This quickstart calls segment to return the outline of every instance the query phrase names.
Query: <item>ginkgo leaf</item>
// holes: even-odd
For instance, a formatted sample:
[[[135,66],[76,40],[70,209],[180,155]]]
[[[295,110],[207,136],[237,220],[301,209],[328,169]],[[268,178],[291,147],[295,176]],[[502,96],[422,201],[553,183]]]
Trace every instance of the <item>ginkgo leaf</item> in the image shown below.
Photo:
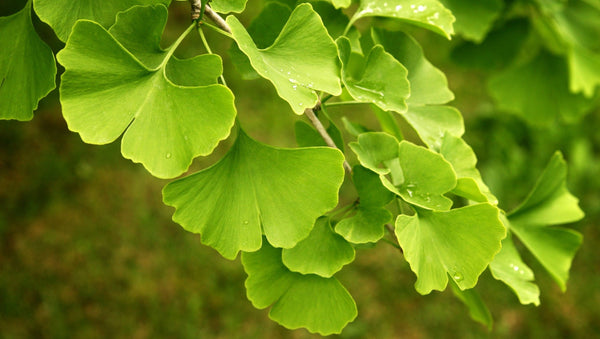
[[[258,48],[265,48],[271,45],[275,40],[287,21],[292,11],[287,5],[277,2],[270,2],[265,5],[260,13],[248,26],[247,31]],[[234,65],[243,78],[248,80],[261,77],[253,68],[248,58],[239,48],[236,44],[232,44],[228,52]]]
[[[343,236],[347,241],[357,244],[376,242],[382,238],[385,232],[384,228],[386,224],[392,221],[392,215],[388,210],[382,207],[392,201],[394,194],[384,187],[379,176],[375,173],[359,165],[353,167],[352,175],[353,181],[359,196],[359,204],[354,215],[343,219],[335,225],[335,232]]]
[[[409,106],[409,110],[401,114],[414,129],[426,145],[433,150],[439,150],[442,146],[443,139],[444,135],[451,135],[455,137],[461,137],[464,133],[464,124],[462,116],[456,108],[449,106]]]
[[[462,290],[457,286],[454,280],[450,280],[450,284],[453,294],[467,306],[470,315],[472,319],[486,326],[491,331],[493,324],[493,319],[491,314],[488,308],[485,304],[480,296],[474,289],[470,289]]]
[[[116,14],[137,5],[142,5],[161,4],[168,5],[171,0],[80,0],[76,1],[66,0],[34,0],[35,11],[42,21],[46,22],[55,31],[57,35],[62,41],[66,41],[71,31],[77,20],[82,19],[88,19],[98,23],[102,26],[106,28],[110,27],[115,21]]]
[[[582,95],[570,93],[568,86],[568,77],[566,65],[562,59],[545,52],[540,52],[538,56],[526,63],[514,66],[491,77],[488,84],[489,91],[499,109],[505,110],[518,115],[530,123],[536,125],[547,125],[557,120],[561,117],[569,122],[579,119],[593,104]]]
[[[539,297],[540,293],[540,289],[534,282],[534,273],[522,260],[513,242],[511,235],[510,235],[502,241],[502,248],[490,264],[490,270],[494,278],[502,281],[512,289],[517,296],[521,304],[529,304],[540,305]],[[505,224],[509,227],[508,220]]]
[[[568,55],[569,59],[570,89],[573,93],[582,92],[587,97],[592,97],[596,91],[596,89],[600,84],[600,53],[594,53],[580,46],[575,45],[571,48]]]
[[[506,230],[499,218],[499,209],[489,204],[483,203],[443,212],[422,210],[418,209],[414,216],[398,215],[395,232],[405,256],[417,278],[415,285],[416,290],[422,294],[427,294],[434,290],[443,291],[446,287],[449,275],[461,290],[473,288],[477,282],[478,278],[501,248],[501,241],[506,235]]]
[[[51,50],[38,36],[32,23],[31,14],[31,1],[28,1],[24,8],[15,14],[5,17],[0,17],[0,51],[0,110],[0,119],[14,119],[24,121],[33,119],[33,111],[37,109],[39,101],[55,88],[55,77],[57,71],[53,54]]]
[[[372,207],[359,205],[355,214],[338,222],[335,226],[335,232],[341,235],[348,241],[355,244],[361,244],[379,241],[385,235],[385,224],[391,222],[393,218],[392,214],[387,209],[380,207]]]
[[[239,13],[243,12],[246,6],[247,0],[210,0],[210,5],[213,10],[217,12],[224,13],[228,13],[232,12]]]
[[[491,28],[494,21],[500,13],[503,7],[503,0],[440,0],[441,3],[452,12],[456,19],[454,26],[455,31],[466,38],[477,42],[481,42]]]
[[[410,96],[407,100],[408,106],[425,105],[431,105],[444,104],[454,99],[453,93],[449,90],[447,80],[444,73],[430,63],[424,56],[423,50],[416,40],[409,35],[403,32],[392,32],[381,29],[373,28],[371,34],[373,41],[377,44],[381,44],[387,52],[394,56],[408,71],[408,79],[410,83]]]
[[[350,143],[351,149],[356,153],[361,164],[379,174],[382,183],[387,189],[401,197],[407,202],[423,208],[435,210],[448,210],[452,205],[452,201],[443,195],[456,187],[456,175],[451,165],[439,154],[406,141],[399,142],[393,137],[384,133],[366,133],[359,135],[357,142]],[[387,179],[386,174],[390,174],[391,178]]]
[[[566,187],[566,164],[561,154],[557,152],[553,157],[536,184],[524,202],[508,215],[509,227],[514,233],[534,255],[551,275],[563,291],[566,290],[566,285],[572,260],[582,241],[581,233],[569,229],[548,226],[578,221],[585,216],[579,207],[577,198],[571,195]]]
[[[455,18],[450,11],[446,8],[437,0],[417,0],[408,2],[401,0],[360,0],[360,6],[352,18],[352,22],[364,17],[375,16],[379,16],[395,18],[428,29],[449,39],[454,32],[453,25]]]
[[[305,328],[311,332],[323,335],[328,335],[341,332],[343,328],[357,316],[356,304],[349,293],[339,282],[336,278],[324,278],[317,275],[305,275],[289,271],[281,261],[281,250],[273,247],[265,241],[263,246],[258,252],[242,254],[242,263],[248,276],[245,283],[248,298],[256,308],[262,309],[273,305],[269,313],[270,318],[289,329]]]
[[[354,248],[342,237],[334,232],[328,218],[322,217],[317,220],[314,227],[309,236],[296,244],[293,248],[283,249],[282,254],[282,260],[285,266],[292,271],[304,274],[315,274],[327,278],[331,277],[345,265],[349,264],[354,260],[355,254]]]
[[[97,23],[81,19],[75,26],[65,48],[56,57],[65,68],[61,84],[61,102],[64,116],[70,130],[78,132],[85,143],[104,144],[112,142],[124,132],[121,148],[124,157],[143,164],[153,175],[162,178],[172,178],[186,171],[195,156],[210,154],[219,142],[228,136],[236,115],[232,93],[227,87],[215,84],[215,80],[198,86],[182,86],[174,83],[167,78],[166,70],[171,53],[164,54],[164,60],[155,68],[148,68],[129,51],[122,46],[109,32]],[[138,20],[148,20],[148,13],[154,13],[154,18],[151,22],[161,26],[167,14],[165,6],[157,5],[157,7],[135,7],[130,12],[139,12]],[[178,70],[172,74],[174,78],[184,64],[191,65],[190,72],[198,69],[197,65],[207,61],[209,66],[215,66],[215,56],[192,59],[184,62],[176,61]],[[222,65],[219,70],[209,73],[213,75],[221,73]],[[136,21],[124,20],[133,26]],[[140,21],[138,25],[144,26],[144,22]],[[176,48],[177,42],[170,49]]]
[[[290,16],[286,24],[273,44],[267,48],[259,49],[238,19],[233,16],[227,17],[227,22],[231,28],[232,34],[241,51],[247,55],[254,69],[263,77],[269,80],[275,87],[280,97],[287,101],[296,114],[302,114],[305,109],[314,107],[318,100],[317,91],[322,91],[335,95],[340,95],[341,89],[337,52],[337,48],[317,14],[309,3],[297,6]]]
[[[367,57],[363,60],[361,69],[355,74],[346,69],[345,65],[349,62],[351,51],[350,41],[344,37],[340,37],[336,42],[338,47],[338,51],[342,66],[342,81],[351,96],[356,100],[362,102],[369,102],[374,104],[386,111],[391,111],[404,112],[407,108],[405,100],[409,97],[410,91],[407,76],[407,70],[391,54],[387,53],[381,45],[377,45],[372,48]]]
[[[262,246],[262,234],[276,247],[290,248],[309,235],[317,218],[336,206],[338,199],[337,193],[344,177],[343,162],[344,158],[339,150],[325,147],[290,149],[276,148],[257,143],[240,130],[237,141],[225,157],[209,168],[170,183],[163,190],[164,203],[177,209],[172,218],[188,231],[201,234],[203,243],[216,249],[226,258],[234,259],[239,251],[256,251]]]
[[[458,177],[457,186],[453,192],[471,200],[479,202],[488,202],[493,205],[497,205],[498,201],[496,197],[492,194],[487,186],[484,182],[479,171],[476,167],[477,159],[471,147],[461,138],[448,134],[443,137],[442,145],[440,149],[440,154],[451,163]]]

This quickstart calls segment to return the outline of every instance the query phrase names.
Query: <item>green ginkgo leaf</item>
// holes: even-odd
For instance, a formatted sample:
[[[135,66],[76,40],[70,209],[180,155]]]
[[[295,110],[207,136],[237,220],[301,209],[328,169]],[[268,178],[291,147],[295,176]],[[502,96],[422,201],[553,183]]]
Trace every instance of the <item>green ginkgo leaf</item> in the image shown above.
[[[104,144],[112,142],[124,132],[121,148],[124,157],[143,164],[153,175],[162,178],[171,178],[184,173],[196,156],[210,154],[219,142],[227,137],[234,122],[236,112],[231,91],[225,86],[215,84],[217,78],[209,79],[205,76],[198,77],[209,82],[203,84],[197,83],[193,86],[178,85],[169,79],[167,72],[169,62],[176,62],[171,76],[178,80],[183,80],[181,67],[187,65],[189,71],[207,68],[202,63],[209,67],[220,66],[209,74],[216,77],[222,71],[220,60],[215,64],[215,56],[198,57],[185,61],[173,61],[170,56],[180,40],[169,49],[170,53],[162,54],[163,60],[156,68],[148,68],[106,30],[97,23],[82,19],[75,26],[65,48],[56,57],[65,68],[61,84],[61,102],[64,116],[70,130],[79,133],[83,141],[94,144]],[[119,21],[112,29],[119,31],[117,24],[139,25],[145,27],[149,24],[163,25],[168,11],[163,5],[154,7],[135,7],[129,11],[128,20]],[[128,43],[127,47],[134,49],[135,43]],[[146,62],[152,58],[143,58]]]
[[[335,8],[347,8],[352,2],[352,0],[326,0],[333,4]]]
[[[476,285],[478,278],[501,248],[501,241],[506,235],[506,230],[499,218],[499,209],[487,203],[483,203],[443,212],[420,210],[414,216],[398,215],[395,232],[405,256],[417,278],[415,285],[416,290],[422,294],[427,294],[434,290],[444,291],[448,282],[449,275],[461,290],[472,288]]]
[[[497,198],[492,194],[487,186],[484,182],[478,169],[476,168],[477,160],[476,156],[471,147],[461,138],[446,133],[443,139],[442,145],[440,149],[440,154],[452,164],[453,168],[457,175],[457,185],[453,192],[468,199],[479,202],[488,202],[495,206],[498,202]]]
[[[338,199],[338,190],[344,178],[343,162],[344,158],[339,150],[325,147],[293,149],[283,149],[266,146],[253,140],[240,130],[237,141],[226,156],[213,166],[170,183],[163,190],[164,203],[177,209],[172,218],[188,231],[201,234],[203,243],[216,249],[226,258],[234,259],[239,251],[256,251],[261,247],[263,234],[276,247],[290,248],[309,235],[317,218],[336,206]]]
[[[336,42],[338,47],[339,55],[342,65],[342,81],[351,96],[357,101],[373,103],[385,111],[405,112],[407,108],[406,101],[410,93],[409,83],[407,77],[407,70],[390,54],[385,51],[381,45],[377,45],[372,48],[367,57],[363,60],[361,69],[355,74],[346,69],[345,65],[349,62],[351,51],[350,41],[344,37],[340,37]]]
[[[245,283],[248,298],[256,308],[262,309],[273,305],[269,313],[269,317],[289,329],[305,328],[311,332],[316,332],[322,335],[327,335],[341,332],[343,328],[357,316],[356,304],[349,293],[339,282],[336,278],[324,278],[314,274],[305,275],[289,271],[281,261],[281,249],[274,248],[265,241],[262,248],[258,252],[242,254],[242,263],[248,276]]]
[[[491,28],[495,19],[498,17],[503,7],[503,0],[440,0],[441,3],[452,12],[456,19],[454,26],[455,31],[466,38],[477,42],[481,42]]]
[[[375,173],[359,165],[353,167],[352,175],[353,181],[359,196],[359,203],[354,215],[343,219],[335,225],[335,231],[342,236],[348,241],[357,244],[376,242],[384,236],[386,224],[392,221],[392,215],[388,210],[383,207],[391,201],[394,197],[393,193],[384,187],[379,176]]]
[[[359,136],[357,142],[350,144],[351,149],[356,153],[361,164],[379,174],[382,184],[392,192],[398,195],[407,202],[423,208],[435,210],[448,210],[452,205],[452,201],[443,195],[452,190],[456,185],[456,176],[451,164],[439,154],[406,141],[399,142],[393,137],[384,133],[366,133]],[[389,174],[391,178],[385,176]]]
[[[392,215],[387,209],[380,207],[363,206],[359,204],[355,214],[338,222],[335,227],[335,232],[339,234],[348,241],[354,244],[360,244],[376,242],[383,238],[385,231],[385,224],[390,223],[394,217]]]
[[[449,106],[409,106],[409,110],[402,115],[406,120],[415,130],[421,139],[429,148],[439,151],[442,145],[444,135],[451,135],[455,137],[461,137],[464,133],[464,125],[462,116],[456,108]]]
[[[282,250],[282,260],[285,266],[292,271],[304,274],[315,274],[327,278],[331,277],[345,265],[349,264],[354,260],[355,254],[354,248],[342,237],[334,232],[331,226],[329,218],[321,217],[316,222],[314,227],[309,236],[301,241],[292,248]]]
[[[591,106],[592,102],[580,94],[574,94],[569,91],[567,67],[562,59],[543,51],[539,55],[526,63],[514,66],[491,77],[488,84],[490,94],[494,99],[498,108],[518,115],[533,125],[547,125],[562,118],[568,121],[574,121],[580,118]]]
[[[521,304],[530,304],[539,305],[540,288],[534,282],[534,273],[522,260],[513,242],[510,233],[509,236],[502,241],[502,249],[494,258],[490,265],[490,270],[494,278],[502,281],[512,289],[517,296]],[[508,222],[504,223],[509,226]]]
[[[566,186],[566,164],[561,154],[557,152],[553,157],[536,184],[524,202],[508,215],[509,226],[513,232],[534,255],[551,275],[563,291],[566,290],[566,285],[572,260],[582,241],[581,233],[568,229],[559,227],[550,227],[554,225],[578,221],[585,215],[579,207],[577,198],[570,194]]]
[[[447,80],[443,72],[431,64],[425,57],[422,48],[416,40],[409,35],[403,32],[392,32],[381,29],[373,28],[371,34],[373,41],[377,44],[381,44],[387,52],[394,56],[408,71],[408,79],[410,83],[410,96],[407,100],[408,106],[433,105],[445,104],[454,99],[453,93],[449,90]]]
[[[263,77],[267,79],[274,85],[280,97],[287,101],[296,114],[303,114],[305,109],[314,107],[318,100],[317,91],[321,91],[336,95],[341,94],[337,51],[337,47],[324,26],[319,16],[312,8],[311,4],[301,4],[295,8],[281,32],[273,44],[267,48],[259,49],[239,20],[233,16],[227,17],[227,22],[231,28],[232,34],[241,51],[247,55],[253,68]]]
[[[352,18],[352,22],[364,17],[375,16],[379,16],[395,18],[428,29],[449,39],[454,32],[453,25],[455,18],[450,11],[446,8],[437,0],[417,0],[408,2],[403,0],[360,0],[360,6]]]
[[[17,13],[6,17],[0,17],[0,56],[0,119],[14,119],[24,121],[33,119],[33,111],[37,109],[39,101],[55,88],[56,67],[52,51],[38,36],[32,23],[31,14],[31,1],[28,1],[25,7]]]
[[[600,53],[595,53],[580,46],[574,45],[569,52],[570,90],[575,93],[582,92],[587,97],[592,97],[596,91],[596,89],[600,84]]]
[[[277,2],[270,2],[265,5],[260,13],[248,26],[247,31],[258,48],[265,48],[271,45],[275,40],[287,21],[292,11],[287,5]],[[236,44],[232,44],[228,52],[234,65],[243,78],[248,80],[261,77],[253,68],[248,58],[239,48]]]
[[[239,13],[243,12],[246,6],[247,0],[210,0],[210,4],[211,8],[217,12],[224,13],[228,13],[232,12]]]
[[[110,27],[115,21],[116,14],[137,5],[142,5],[161,4],[168,5],[171,0],[80,0],[76,1],[66,0],[34,0],[35,11],[42,21],[50,25],[57,35],[62,41],[66,41],[71,31],[77,20],[82,19],[87,19],[98,23],[102,26],[106,28]]]
[[[303,121],[297,121],[295,124],[295,130],[296,140],[299,147],[323,146],[327,146],[327,145],[323,138],[316,129],[309,124]],[[344,148],[344,143],[342,135],[340,131],[334,123],[329,119],[329,124],[326,130],[338,148],[343,152]]]

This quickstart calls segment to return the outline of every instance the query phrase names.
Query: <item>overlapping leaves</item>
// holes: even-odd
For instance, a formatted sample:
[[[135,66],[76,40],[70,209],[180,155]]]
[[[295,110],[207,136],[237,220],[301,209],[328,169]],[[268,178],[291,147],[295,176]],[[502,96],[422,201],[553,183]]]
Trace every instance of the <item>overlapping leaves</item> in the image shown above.
[[[491,205],[484,203],[443,212],[417,209],[417,213],[413,216],[399,215],[396,221],[396,235],[403,249],[406,259],[417,276],[415,287],[420,294],[427,294],[434,290],[445,290],[449,276],[462,290],[472,288],[476,285],[478,278],[501,248],[501,241],[506,235],[506,231],[499,218],[499,210]]]
[[[38,36],[32,24],[31,11],[31,0],[21,11],[6,17],[0,17],[0,51],[0,110],[0,119],[30,120],[33,116],[33,111],[37,108],[39,100],[46,96],[55,86],[56,67],[52,51]]]
[[[260,76],[270,81],[275,87],[279,96],[288,102],[295,113],[302,114],[305,109],[314,107],[318,99],[316,91],[322,91],[336,95],[341,93],[336,45],[327,32],[319,16],[312,8],[311,4],[302,4],[295,8],[279,35],[272,45],[263,49],[259,49],[239,20],[233,16],[228,16],[227,22],[231,28],[233,36],[241,51],[247,55],[252,66]]]
[[[309,235],[317,218],[337,205],[337,193],[344,176],[342,164],[344,156],[337,150],[324,147],[293,149],[282,149],[270,147],[256,142],[240,131],[236,143],[225,157],[211,167],[168,184],[163,191],[165,204],[177,207],[172,219],[189,231],[201,234],[203,243],[214,248],[227,258],[234,259],[239,251],[255,251],[261,248],[263,234],[276,247],[290,248]]]
[[[374,133],[362,133],[356,142],[350,144],[351,149],[356,153],[361,164],[365,167],[379,174],[380,179],[384,186],[407,202],[423,208],[435,210],[449,210],[453,202],[443,195],[452,190],[456,185],[456,175],[451,165],[439,154],[406,141],[399,142],[393,137],[385,133]]]
[[[304,275],[299,273],[291,272],[281,261],[281,250],[273,247],[265,241],[263,246],[258,252],[242,254],[242,263],[248,275],[245,285],[248,298],[256,308],[262,309],[272,305],[269,315],[272,319],[286,327],[292,329],[304,327],[310,331],[326,335],[338,333],[351,321],[357,316],[357,310],[354,301],[347,291],[335,277],[325,278],[312,274]]]
[[[121,14],[115,25],[108,31],[99,24],[91,21],[83,20],[77,22],[65,48],[56,57],[65,67],[61,85],[61,102],[65,119],[70,129],[79,133],[85,142],[97,144],[111,143],[124,132],[121,148],[125,157],[141,163],[155,176],[163,178],[175,177],[186,171],[194,157],[211,153],[219,141],[227,137],[232,126],[236,112],[233,102],[233,94],[224,86],[216,84],[216,78],[223,70],[218,56],[203,56],[188,60],[177,60],[170,57],[177,43],[167,51],[162,51],[158,45],[162,28],[166,20],[167,10],[163,5],[151,7],[135,7]],[[203,76],[192,79],[185,73],[208,69],[213,69]],[[130,31],[147,34],[127,35]]]
[[[114,22],[116,14],[137,5],[144,5],[161,4],[168,5],[171,0],[80,0],[76,1],[66,0],[33,0],[35,9],[40,19],[50,25],[62,41],[66,41],[71,31],[77,20],[82,19],[87,19],[98,23],[102,26],[106,28],[110,27]]]

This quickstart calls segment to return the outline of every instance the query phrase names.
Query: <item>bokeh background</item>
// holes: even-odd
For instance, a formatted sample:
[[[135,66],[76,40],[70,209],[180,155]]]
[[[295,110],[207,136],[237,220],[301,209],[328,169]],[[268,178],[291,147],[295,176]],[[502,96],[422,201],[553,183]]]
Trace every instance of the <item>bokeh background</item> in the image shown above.
[[[245,296],[244,275],[239,259],[230,262],[200,243],[200,239],[171,221],[172,209],[162,204],[160,192],[166,181],[151,177],[142,167],[121,158],[119,142],[104,146],[87,145],[65,127],[56,90],[41,102],[32,122],[0,121],[0,338],[316,338],[305,330],[289,331],[268,319],[268,310],[255,310]],[[597,225],[600,221],[600,113],[596,110],[577,123],[536,130],[513,116],[494,111],[491,100],[485,94],[482,74],[455,66],[447,57],[453,43],[421,31],[418,36],[429,58],[446,73],[457,98],[454,103],[463,113],[467,130],[465,137],[476,152],[484,179],[501,200],[501,207],[509,210],[523,199],[556,149],[563,151],[569,163],[569,188],[579,198],[587,218],[570,226],[584,234],[584,242],[573,263],[567,293],[562,293],[531,255],[523,255],[534,270],[543,295],[540,307],[522,306],[512,292],[485,272],[477,289],[488,304],[496,323],[491,331],[471,320],[465,307],[448,291],[421,297],[413,288],[415,277],[398,251],[383,242],[370,249],[358,250],[356,261],[337,275],[356,299],[360,316],[341,333],[340,338],[600,338],[600,236]],[[255,138],[273,145],[294,147],[293,123],[298,119],[265,80],[240,81],[225,52],[230,42],[209,33],[212,47],[225,57],[225,76],[235,95],[242,126]],[[173,2],[164,45],[174,40],[189,23],[188,4]],[[346,116],[377,127],[365,111],[331,108],[334,120]],[[198,36],[187,39],[178,52],[181,58],[203,52]],[[231,144],[225,140],[212,157],[196,159],[191,170],[203,168],[217,160]],[[56,52],[63,46],[46,25],[36,21],[37,30]],[[0,1],[0,16],[16,12],[26,1]],[[261,6],[257,1],[241,18],[247,23]]]

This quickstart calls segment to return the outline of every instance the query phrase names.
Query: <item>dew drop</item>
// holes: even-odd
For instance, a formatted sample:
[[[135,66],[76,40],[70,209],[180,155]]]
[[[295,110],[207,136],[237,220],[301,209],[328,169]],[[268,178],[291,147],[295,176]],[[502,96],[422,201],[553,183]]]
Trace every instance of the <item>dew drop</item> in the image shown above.
[[[452,275],[453,279],[457,282],[459,282],[463,280],[464,278],[462,274],[463,273],[458,272],[454,272]]]
[[[173,155],[169,152],[167,152],[165,156],[167,158],[165,159],[170,159],[172,156]]]
[[[249,221],[248,220],[244,220],[243,223],[244,225],[248,225],[249,223]]]
[[[295,90],[297,90],[297,85],[293,85],[292,88]]]
[[[395,8],[396,11],[398,11],[402,9],[402,5],[397,5]]]
[[[519,267],[514,265],[511,265],[511,267],[512,267],[514,271],[519,271]]]

